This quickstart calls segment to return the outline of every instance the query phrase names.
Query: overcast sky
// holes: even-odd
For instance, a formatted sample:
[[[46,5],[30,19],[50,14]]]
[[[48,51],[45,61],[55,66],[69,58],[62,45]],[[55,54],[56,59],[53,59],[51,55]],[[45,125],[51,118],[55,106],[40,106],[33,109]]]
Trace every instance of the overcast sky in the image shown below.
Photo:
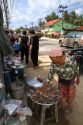
[[[33,22],[35,26],[36,25],[38,24],[38,20],[41,18],[43,21],[44,19],[44,17],[48,14],[49,14],[53,11],[55,11],[57,14],[58,10],[58,6],[61,5],[67,5],[68,7],[67,9],[70,13],[70,11],[75,10],[76,13],[78,14],[82,14],[83,12],[83,0],[11,0],[12,2],[10,5],[10,0],[9,0],[9,4],[11,9],[9,9],[10,11],[10,27],[14,29],[19,27],[21,26],[25,26],[26,24],[29,28],[30,27],[32,22]]]

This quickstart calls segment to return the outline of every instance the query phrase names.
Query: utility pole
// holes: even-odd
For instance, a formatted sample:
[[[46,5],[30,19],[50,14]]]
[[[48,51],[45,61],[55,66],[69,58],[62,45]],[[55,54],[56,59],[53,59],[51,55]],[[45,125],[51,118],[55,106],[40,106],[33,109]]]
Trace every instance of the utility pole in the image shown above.
[[[0,0],[0,6],[2,6],[2,0]]]
[[[59,7],[59,12],[62,13],[62,30],[63,28],[63,15],[67,8],[67,6],[59,5],[58,9]]]
[[[41,30],[42,22],[40,17],[38,20],[38,25],[40,30]]]
[[[34,24],[32,21],[31,26],[33,29],[33,24]]]
[[[8,0],[3,0],[2,3],[3,1],[3,6],[5,19],[6,27],[9,28],[9,15],[8,4]]]

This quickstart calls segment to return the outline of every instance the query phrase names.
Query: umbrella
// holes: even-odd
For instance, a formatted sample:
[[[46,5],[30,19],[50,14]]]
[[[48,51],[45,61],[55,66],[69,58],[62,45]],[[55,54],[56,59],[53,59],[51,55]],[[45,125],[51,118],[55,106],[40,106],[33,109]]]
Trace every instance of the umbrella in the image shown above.
[[[5,31],[3,27],[3,15],[2,10],[0,5],[0,53],[1,51],[3,55],[6,56],[12,53],[12,49],[9,41],[5,33]]]

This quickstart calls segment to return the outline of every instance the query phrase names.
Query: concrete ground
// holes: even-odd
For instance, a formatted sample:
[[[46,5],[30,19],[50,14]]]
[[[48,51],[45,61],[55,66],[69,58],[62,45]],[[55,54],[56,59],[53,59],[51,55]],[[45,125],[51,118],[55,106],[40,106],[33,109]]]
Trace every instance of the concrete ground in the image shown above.
[[[76,85],[76,91],[77,89],[76,93],[76,97],[73,103],[72,107],[72,111],[70,113],[66,113],[62,110],[59,109],[59,125],[83,125],[83,85],[82,83],[83,79],[83,75],[80,75],[80,84],[78,85]],[[26,68],[26,72],[27,78],[37,77],[40,76],[38,77],[42,77],[46,78],[50,67],[50,62],[51,62],[47,54],[45,56],[44,52],[43,54],[39,54],[39,68],[35,69],[32,67],[32,63],[30,62],[28,67]],[[39,125],[39,121],[38,123],[37,118],[36,118],[32,121],[34,121],[33,124],[34,125]],[[48,125],[55,125],[55,121],[52,120],[51,122],[45,124]],[[57,76],[55,75],[54,79],[57,79]]]
[[[72,106],[72,110],[71,113],[66,113],[62,110],[59,110],[59,124],[62,125],[75,125],[73,124],[78,125],[83,125],[83,86],[82,81],[83,77],[82,79],[83,76],[81,74],[80,79],[80,83],[79,87],[77,84],[76,87],[76,91],[77,89],[76,93],[76,97],[74,101]],[[31,62],[30,65],[29,64],[28,68],[26,68],[26,72],[27,78],[34,77],[45,77],[43,78],[47,77],[48,72],[49,70],[50,60],[48,56],[47,56],[41,55],[43,56],[39,56],[39,67],[40,68],[36,69],[33,68]],[[52,121],[46,124],[47,125],[55,125],[55,121]],[[35,117],[33,125],[39,125],[38,121],[36,124],[37,119]]]

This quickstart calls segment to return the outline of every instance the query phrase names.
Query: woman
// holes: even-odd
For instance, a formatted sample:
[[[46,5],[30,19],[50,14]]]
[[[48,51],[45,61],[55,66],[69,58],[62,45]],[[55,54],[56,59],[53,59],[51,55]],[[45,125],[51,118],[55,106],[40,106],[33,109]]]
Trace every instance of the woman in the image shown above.
[[[65,55],[64,55],[62,50],[60,49],[62,48],[55,48],[54,51],[53,49],[49,55],[49,57],[50,57],[52,61],[50,71],[49,70],[47,81],[50,82],[53,80],[54,73],[56,73],[58,76],[58,80],[59,84],[58,86],[60,90],[62,97],[62,99],[65,98],[67,104],[67,108],[70,109],[71,109],[71,106],[73,101],[75,97],[75,83],[79,84],[79,69],[77,65],[75,60],[73,59],[71,58],[73,57],[68,57]]]

